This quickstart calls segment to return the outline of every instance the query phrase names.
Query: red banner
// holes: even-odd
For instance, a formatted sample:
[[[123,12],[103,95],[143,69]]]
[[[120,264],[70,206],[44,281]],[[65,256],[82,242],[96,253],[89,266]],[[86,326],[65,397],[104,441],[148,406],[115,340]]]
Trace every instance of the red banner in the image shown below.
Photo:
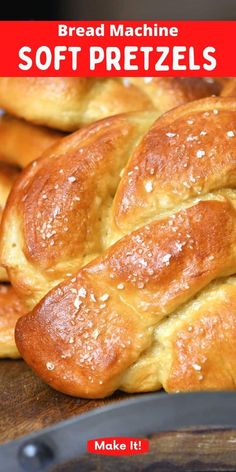
[[[234,46],[236,42],[236,21],[155,21],[92,22],[36,21],[0,21],[0,76],[135,76],[236,76],[236,62],[234,58]]]
[[[149,441],[146,439],[135,438],[119,437],[111,437],[109,438],[104,438],[92,439],[88,441],[87,446],[87,451],[90,453],[98,454],[115,456],[128,455],[133,455],[147,453],[149,450]]]

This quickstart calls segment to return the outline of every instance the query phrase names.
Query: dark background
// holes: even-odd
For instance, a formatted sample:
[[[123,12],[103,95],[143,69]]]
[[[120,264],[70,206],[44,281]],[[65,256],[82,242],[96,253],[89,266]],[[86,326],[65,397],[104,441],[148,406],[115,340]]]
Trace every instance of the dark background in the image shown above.
[[[36,20],[77,20],[119,20],[130,19],[134,20],[155,19],[163,20],[200,19],[214,19],[225,20],[236,19],[236,0],[66,0],[48,1],[44,3],[39,1],[33,0],[30,2],[19,1],[14,3],[6,0],[1,5],[0,19],[5,20],[25,20],[29,19]]]

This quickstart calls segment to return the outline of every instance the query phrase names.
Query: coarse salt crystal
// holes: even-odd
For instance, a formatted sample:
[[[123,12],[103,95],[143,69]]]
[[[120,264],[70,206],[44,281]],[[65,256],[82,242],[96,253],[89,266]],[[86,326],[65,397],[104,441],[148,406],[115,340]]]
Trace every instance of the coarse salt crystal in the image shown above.
[[[171,254],[167,254],[163,257],[162,261],[168,265],[171,258]]]
[[[82,287],[81,287],[78,292],[78,295],[81,297],[85,298],[87,293],[86,289]]]
[[[146,83],[150,83],[153,79],[153,77],[144,77],[144,82]]]
[[[74,305],[76,309],[79,309],[81,304],[82,304],[82,302],[79,297],[78,294],[74,301]]]
[[[138,288],[140,289],[144,288],[144,283],[142,282],[138,282],[137,285]]]
[[[121,283],[117,285],[117,288],[120,290],[124,289],[124,287],[125,287],[123,283]]]
[[[198,140],[198,136],[189,135],[186,140],[187,142],[191,141],[195,141]]]
[[[109,298],[109,294],[106,293],[100,297],[100,300],[103,301],[107,301]]]
[[[68,179],[68,181],[72,183],[76,181],[76,178],[73,176],[69,176]]]
[[[96,328],[93,332],[91,336],[92,336],[92,338],[96,340],[98,338],[99,334],[99,330]]]
[[[198,150],[196,154],[197,158],[201,158],[205,156],[205,151],[201,150]]]
[[[145,183],[145,188],[146,192],[150,193],[150,191],[151,193],[153,189],[153,185],[151,181],[149,181]]]
[[[123,80],[122,81],[124,86],[126,87],[130,87],[131,83],[130,85],[130,82],[128,78],[123,78]]]

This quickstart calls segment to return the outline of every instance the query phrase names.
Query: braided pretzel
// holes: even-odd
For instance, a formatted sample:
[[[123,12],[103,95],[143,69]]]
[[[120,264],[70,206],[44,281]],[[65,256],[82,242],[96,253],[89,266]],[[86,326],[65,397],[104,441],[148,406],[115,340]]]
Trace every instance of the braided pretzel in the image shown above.
[[[50,146],[62,137],[64,136],[62,133],[39,126],[36,126],[23,120],[17,119],[8,115],[4,115],[0,117],[0,161],[6,162],[20,167],[24,167],[38,157]]]
[[[0,284],[0,358],[4,358],[7,357],[12,358],[16,358],[20,357],[20,356],[15,343],[14,336],[15,325],[18,318],[27,312],[26,311],[24,306],[17,296],[13,288],[9,285]]]
[[[189,101],[214,94],[218,95],[222,87],[220,80],[199,78],[150,78],[146,79],[134,78],[127,79],[99,78],[46,78],[0,78],[0,106],[11,114],[21,117],[34,123],[44,125],[64,131],[73,131],[84,125],[105,117],[119,113],[156,108],[160,114],[176,106]]]
[[[3,162],[0,162],[0,223],[1,223],[3,211],[6,203],[7,198],[10,192],[12,186],[19,172],[18,169]],[[7,274],[4,268],[0,266],[0,281],[7,281],[8,279]]]
[[[64,139],[34,165],[25,170],[13,189],[4,215],[1,256],[15,287],[33,304],[52,287],[62,280],[61,284],[51,290],[30,313],[19,320],[16,327],[16,341],[23,358],[48,384],[63,392],[82,397],[105,397],[118,388],[130,392],[151,391],[163,387],[168,391],[235,388],[235,335],[236,281],[233,275],[236,271],[236,179],[236,100],[229,98],[210,98],[193,102],[173,110],[155,121],[155,114],[147,112],[112,117],[92,125]],[[18,236],[11,238],[12,228]]]
[[[221,96],[228,97],[235,97],[236,95],[236,79],[234,78],[232,78],[228,80],[223,87],[221,94]]]

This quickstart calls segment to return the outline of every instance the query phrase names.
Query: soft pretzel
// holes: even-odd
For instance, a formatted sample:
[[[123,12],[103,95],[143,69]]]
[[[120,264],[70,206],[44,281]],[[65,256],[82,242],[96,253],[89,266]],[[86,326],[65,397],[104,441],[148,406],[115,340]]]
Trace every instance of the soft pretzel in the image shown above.
[[[206,78],[166,77],[131,77],[127,79],[123,79],[125,84],[128,86],[132,84],[144,91],[146,93],[156,109],[161,108],[161,111],[164,112],[173,108],[191,101],[213,95],[219,95],[223,87],[222,79]]]
[[[137,144],[150,127],[158,115],[157,111],[137,114],[112,117],[93,124],[63,139],[22,172],[10,195],[3,217],[0,261],[6,267],[12,283],[31,308],[54,286],[64,278],[65,274],[69,274],[102,252],[106,236],[105,222],[120,178],[120,173]]]
[[[0,78],[0,107],[4,108],[7,112],[38,124],[66,131],[73,131],[84,125],[110,115],[137,110],[146,110],[155,107],[160,114],[173,107],[189,101],[214,94],[219,94],[221,87],[220,81],[214,79],[194,78],[163,78],[134,79],[92,78],[59,78],[44,77],[39,78]]]
[[[155,121],[155,114],[147,112],[116,116],[94,124],[64,139],[34,165],[29,167],[14,186],[5,211],[1,247],[1,256],[17,289],[29,299],[31,306],[54,285],[63,280],[61,284],[49,292],[32,312],[19,320],[16,329],[17,346],[27,363],[48,383],[60,391],[81,397],[101,397],[109,395],[118,388],[129,392],[154,390],[163,387],[168,391],[216,388],[234,388],[234,359],[233,336],[235,288],[236,256],[236,160],[236,100],[232,98],[208,98],[176,108]],[[19,236],[15,239],[10,237],[12,227]],[[201,347],[193,344],[195,335]]]
[[[10,285],[4,284],[0,284],[0,358],[16,358],[21,357],[19,353],[16,346],[14,336],[15,324],[19,317],[26,313],[25,307],[16,294],[14,290]]]
[[[0,163],[0,223],[1,223],[3,211],[6,203],[7,198],[9,194],[13,183],[17,176],[19,172],[18,169],[5,163],[1,162]],[[0,281],[4,281],[8,280],[7,274],[4,268],[0,266]]]
[[[236,95],[236,78],[230,78],[225,84],[222,90],[221,95],[221,96],[226,97],[235,97]]]
[[[0,161],[7,162],[16,165],[20,167],[24,167],[38,157],[50,146],[62,137],[64,136],[62,133],[39,126],[34,125],[23,120],[18,119],[8,115],[2,115],[0,118]]]

